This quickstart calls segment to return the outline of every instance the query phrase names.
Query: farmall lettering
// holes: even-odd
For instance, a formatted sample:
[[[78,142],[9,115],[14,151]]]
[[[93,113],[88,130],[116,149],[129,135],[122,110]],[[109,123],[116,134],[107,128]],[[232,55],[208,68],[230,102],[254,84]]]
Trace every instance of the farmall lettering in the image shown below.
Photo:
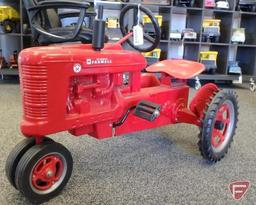
[[[112,60],[108,58],[97,58],[95,59],[87,59],[86,62],[87,65],[91,65],[106,64],[112,64]]]

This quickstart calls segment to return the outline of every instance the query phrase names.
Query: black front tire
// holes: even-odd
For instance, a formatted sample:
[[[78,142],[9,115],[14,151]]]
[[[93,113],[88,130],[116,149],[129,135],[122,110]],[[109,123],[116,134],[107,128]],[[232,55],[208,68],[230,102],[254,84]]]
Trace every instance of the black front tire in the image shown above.
[[[221,160],[226,154],[233,140],[233,136],[235,135],[235,131],[237,126],[238,116],[238,108],[237,95],[232,91],[220,90],[213,99],[206,112],[202,124],[201,130],[199,136],[199,140],[198,145],[202,156],[206,159],[211,162],[216,162]],[[233,123],[227,125],[232,127],[227,127],[217,128],[218,129],[230,129],[229,135],[224,138],[223,142],[220,143],[219,147],[216,148],[214,145],[213,138],[214,129],[216,129],[216,126],[221,126],[216,124],[217,114],[222,106],[226,104],[224,103],[228,103],[232,108],[232,119],[229,121]]]
[[[23,155],[32,147],[35,145],[35,139],[33,138],[27,138],[23,140],[14,147],[10,153],[6,161],[5,170],[6,175],[8,180],[13,187],[17,188],[15,182],[15,172],[18,164]],[[49,138],[45,137],[44,140],[44,142],[53,142],[53,140]]]
[[[42,144],[36,145],[29,149],[23,156],[19,162],[16,170],[15,177],[15,182],[17,186],[20,191],[30,202],[38,204],[48,201],[59,194],[65,186],[69,180],[71,176],[73,167],[73,160],[70,152],[62,145],[58,143],[54,142],[55,143]],[[51,166],[55,166],[50,170],[49,177],[48,174],[49,169],[44,169],[45,167],[41,168],[41,171],[37,169],[37,166],[44,166],[49,166],[48,163],[52,163]],[[35,181],[36,173],[41,173],[41,178]],[[53,162],[57,159],[59,164]],[[56,180],[57,176],[58,172],[58,180]]]

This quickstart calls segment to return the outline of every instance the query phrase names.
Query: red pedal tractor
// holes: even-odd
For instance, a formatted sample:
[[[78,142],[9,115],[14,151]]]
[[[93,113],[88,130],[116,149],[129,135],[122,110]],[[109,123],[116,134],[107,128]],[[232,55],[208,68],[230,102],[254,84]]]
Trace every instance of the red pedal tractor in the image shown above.
[[[207,84],[200,89],[188,105],[189,88],[186,84],[186,80],[199,74],[205,69],[201,63],[184,60],[165,60],[148,67],[145,59],[141,53],[153,50],[160,42],[160,30],[157,22],[150,10],[141,6],[139,10],[147,15],[152,21],[156,34],[154,39],[144,33],[145,45],[136,47],[131,39],[133,34],[130,30],[126,17],[131,10],[138,11],[138,5],[129,5],[122,10],[120,18],[120,25],[122,32],[125,37],[115,44],[108,43],[104,45],[104,29],[105,23],[101,18],[104,9],[100,6],[98,17],[94,23],[94,33],[93,44],[60,44],[44,47],[38,47],[26,49],[21,52],[19,58],[20,73],[24,115],[21,124],[21,131],[27,138],[17,145],[10,154],[6,166],[6,172],[10,183],[32,202],[39,203],[46,201],[57,195],[67,183],[71,175],[73,163],[70,152],[62,145],[44,136],[68,130],[72,135],[79,136],[87,134],[96,138],[101,139],[177,123],[188,123],[198,126],[200,130],[198,145],[201,153],[204,158],[212,162],[216,162],[222,159],[227,152],[233,139],[237,123],[238,111],[237,98],[234,92],[221,90],[214,84]],[[121,45],[126,42],[139,52],[124,50]],[[161,77],[157,78],[154,73],[161,73]],[[174,83],[172,79],[178,79],[179,83]],[[140,73],[144,68],[148,73]]]

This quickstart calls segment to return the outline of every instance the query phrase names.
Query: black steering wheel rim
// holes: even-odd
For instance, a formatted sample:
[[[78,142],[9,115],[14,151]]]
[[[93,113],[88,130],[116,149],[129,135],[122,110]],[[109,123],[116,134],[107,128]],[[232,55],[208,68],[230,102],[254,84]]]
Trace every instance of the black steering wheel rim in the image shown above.
[[[154,28],[155,32],[155,38],[150,37],[149,35],[144,33],[144,39],[145,37],[151,44],[152,45],[145,48],[144,48],[137,46],[135,46],[131,40],[132,39],[127,39],[127,43],[133,48],[141,52],[149,52],[157,48],[160,42],[161,37],[161,33],[160,28],[158,22],[154,16],[154,14],[147,8],[142,6],[134,5],[128,5],[122,9],[120,15],[120,29],[122,33],[123,36],[127,35],[129,31],[126,30],[124,20],[125,22],[125,16],[128,11],[133,9],[134,10],[138,10],[138,8],[143,12],[150,18]],[[148,40],[149,38],[151,41]]]

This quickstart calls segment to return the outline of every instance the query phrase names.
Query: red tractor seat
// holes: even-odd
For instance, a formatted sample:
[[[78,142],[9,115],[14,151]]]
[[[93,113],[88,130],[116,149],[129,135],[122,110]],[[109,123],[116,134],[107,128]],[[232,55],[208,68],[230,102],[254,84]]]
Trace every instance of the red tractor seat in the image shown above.
[[[162,72],[167,74],[175,78],[180,79],[189,79],[194,77],[198,75],[204,71],[205,70],[205,66],[202,64],[197,62],[185,60],[165,60],[160,62],[159,62],[152,65],[146,68],[146,71],[151,72]]]

